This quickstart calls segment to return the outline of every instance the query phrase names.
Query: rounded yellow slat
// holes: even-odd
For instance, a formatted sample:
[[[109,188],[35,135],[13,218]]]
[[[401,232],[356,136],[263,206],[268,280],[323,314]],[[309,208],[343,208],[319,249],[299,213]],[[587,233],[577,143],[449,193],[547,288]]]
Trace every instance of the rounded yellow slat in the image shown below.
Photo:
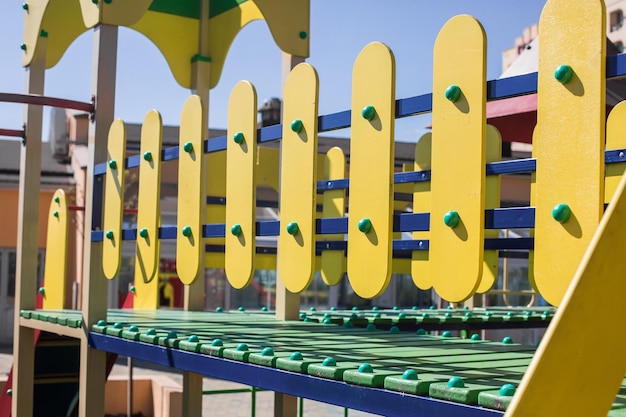
[[[104,234],[103,245],[103,271],[106,278],[111,279],[115,278],[121,265],[121,257],[122,241],[121,236],[123,216],[125,164],[126,148],[126,131],[124,122],[118,119],[113,122],[110,128],[108,136],[104,202],[104,213],[103,230]]]
[[[622,149],[626,148],[626,102],[619,102],[611,111],[607,119],[606,138],[606,150]],[[606,171],[604,197],[604,203],[608,204],[611,200],[626,168],[626,151],[622,157],[624,162],[608,164],[606,167]]]
[[[361,51],[354,64],[352,86],[352,103],[350,157],[350,173],[347,270],[350,283],[355,292],[363,298],[372,298],[381,294],[389,283],[392,267],[393,176],[394,162],[395,82],[395,59],[390,49],[381,42],[372,42]]]
[[[176,248],[176,265],[177,273],[182,283],[188,285],[193,283],[199,276],[203,260],[204,240],[202,236],[202,211],[204,210],[205,194],[203,172],[204,159],[202,122],[203,108],[200,97],[194,95],[188,98],[184,105],[181,117],[179,151],[178,184],[177,231]]]
[[[598,225],[603,212],[604,164],[606,36],[604,7],[599,0],[585,2],[557,0],[547,2],[540,19],[541,35],[539,42],[538,99],[537,125],[533,144],[533,154],[537,161],[535,186],[536,202],[534,254],[534,282],[542,296],[553,305],[559,304]],[[573,36],[577,39],[576,48],[570,46]],[[566,207],[571,212],[568,219]]]
[[[287,78],[284,91],[283,136],[281,145],[280,233],[278,243],[278,267],[281,279],[288,290],[293,293],[298,293],[307,288],[312,279],[315,266],[315,247],[316,231],[315,227],[316,205],[318,110],[318,97],[319,83],[317,73],[311,65],[304,63],[296,66]]]
[[[154,279],[158,272],[160,262],[158,230],[160,223],[161,156],[162,144],[162,120],[160,115],[156,110],[152,110],[145,116],[141,132],[138,201],[137,228],[134,283],[135,289],[135,297],[133,305],[134,309],[156,309],[158,305],[158,279]]]
[[[462,302],[476,292],[482,275],[484,244],[484,213],[486,117],[486,38],[482,25],[471,16],[461,15],[449,20],[440,31],[434,47],[432,161],[430,239],[429,256],[434,288],[443,299],[452,302]]]
[[[346,269],[346,262],[345,255],[343,250],[323,250],[321,254],[321,275],[324,282],[328,285],[335,285],[339,283]],[[337,189],[335,190],[328,190],[323,193],[322,218],[330,218],[345,217],[346,194],[344,189]],[[324,180],[333,180],[346,178],[346,163],[345,156],[341,148],[337,147],[333,147],[327,153],[324,165]],[[343,241],[345,235],[341,234],[331,234],[327,235],[320,235],[320,241]]]
[[[63,309],[65,306],[65,295],[67,256],[68,240],[68,211],[65,193],[62,189],[57,189],[53,195],[49,210],[48,217],[46,244],[46,259],[44,271],[44,286],[43,309]]]
[[[497,280],[498,276],[499,250],[484,250],[484,256],[482,277],[476,292],[479,293],[484,293],[491,289]],[[501,161],[502,153],[502,141],[498,129],[491,125],[487,125],[486,136],[486,162],[488,163]],[[485,184],[485,209],[494,209],[500,207],[500,199],[501,179],[501,175],[491,175],[486,177]],[[498,238],[500,233],[499,229],[486,229],[484,232],[484,239],[494,238]]]
[[[411,269],[412,280],[417,287],[423,290],[427,290],[431,288],[433,284],[432,276],[430,272],[429,257],[429,253],[426,249],[412,252]],[[415,148],[415,154],[414,171],[423,171],[431,169],[432,133],[425,133],[418,141]],[[430,181],[414,182],[413,203],[413,213],[430,213],[431,205],[431,185]],[[413,233],[413,239],[427,239],[429,234],[428,232],[417,231]]]
[[[226,175],[226,211],[225,268],[227,279],[234,288],[241,289],[247,286],[253,277],[254,265],[256,230],[256,188],[255,183],[257,140],[257,97],[256,92],[252,84],[246,81],[241,81],[236,85],[231,94],[228,106],[227,154]]]

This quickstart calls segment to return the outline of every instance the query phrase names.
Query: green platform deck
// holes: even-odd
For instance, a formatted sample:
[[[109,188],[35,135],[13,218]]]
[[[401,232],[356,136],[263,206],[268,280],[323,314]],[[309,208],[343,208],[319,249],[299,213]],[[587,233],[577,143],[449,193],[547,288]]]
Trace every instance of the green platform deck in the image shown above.
[[[412,315],[405,309],[403,317],[398,310],[370,311],[307,311],[300,321],[280,322],[271,313],[238,311],[230,312],[188,312],[176,310],[109,310],[107,318],[94,325],[91,331],[99,334],[253,364],[364,386],[429,397],[497,410],[506,410],[513,391],[500,388],[509,384],[516,388],[535,352],[535,347],[516,344],[508,340],[494,342],[400,331],[392,326],[392,330],[353,327],[347,319],[354,320],[353,313],[370,324],[381,318],[389,319],[394,323],[407,317],[417,320],[425,314],[419,311]],[[481,310],[473,310],[469,316],[466,310],[431,310],[430,317],[445,321],[454,318],[458,320],[480,317],[484,320],[530,318],[547,319],[542,309],[511,314],[496,309],[486,316]],[[71,327],[81,327],[81,313],[77,311],[22,311],[22,318],[50,322]],[[626,394],[616,397],[611,416],[626,416]],[[324,325],[309,319],[342,318],[343,326],[328,319]],[[626,392],[625,383],[620,392]]]

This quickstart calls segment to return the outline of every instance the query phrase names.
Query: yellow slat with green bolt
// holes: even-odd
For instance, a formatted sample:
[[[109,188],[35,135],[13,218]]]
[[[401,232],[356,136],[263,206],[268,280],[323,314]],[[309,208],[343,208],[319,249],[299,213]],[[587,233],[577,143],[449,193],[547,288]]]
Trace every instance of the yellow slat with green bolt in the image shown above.
[[[62,189],[57,189],[53,195],[49,210],[48,217],[46,244],[46,259],[44,271],[44,287],[40,288],[43,298],[43,309],[63,309],[65,306],[65,293],[68,239],[68,208],[65,194]]]
[[[257,96],[253,85],[246,81],[241,81],[236,85],[231,94],[228,106],[226,193],[225,269],[228,280],[233,287],[240,289],[248,285],[253,277],[254,267],[256,228],[256,190],[255,181],[257,146],[256,126],[257,114]]]
[[[135,259],[134,290],[135,296],[133,307],[137,309],[156,309],[159,302],[158,297],[159,279],[154,279],[158,275],[160,260],[160,242],[158,234],[160,223],[161,156],[162,144],[162,120],[160,114],[155,110],[151,110],[144,119],[141,132],[138,203],[136,252]]]
[[[176,267],[178,276],[183,284],[192,284],[198,277],[203,261],[204,242],[202,235],[202,210],[204,210],[205,195],[203,167],[204,163],[202,119],[204,113],[201,100],[198,96],[191,96],[185,103],[181,116],[179,151],[178,188],[177,227],[176,252]]]
[[[486,38],[482,25],[471,16],[461,15],[449,20],[441,30],[436,40],[434,50],[432,160],[430,241],[429,254],[430,270],[435,290],[444,299],[451,302],[460,302],[470,297],[477,289],[482,276],[484,245],[484,220],[486,113]]]
[[[393,164],[394,154],[395,84],[395,59],[390,49],[381,42],[372,42],[359,53],[353,68],[351,118],[349,216],[348,225],[348,251],[347,270],[350,283],[355,292],[363,298],[372,298],[381,294],[389,283],[392,267]]]
[[[319,83],[317,73],[311,65],[304,63],[296,66],[289,75],[286,81],[284,91],[283,136],[281,144],[281,175],[280,210],[281,219],[279,240],[278,269],[285,287],[292,293],[298,293],[307,288],[312,279],[315,268],[315,251],[316,231],[315,226],[316,204],[318,122],[318,99]]]
[[[111,126],[108,137],[107,148],[107,163],[105,183],[104,217],[103,226],[104,235],[103,248],[103,271],[106,278],[111,279],[115,278],[119,271],[121,263],[123,209],[124,197],[126,141],[126,129],[123,121],[115,120]]]
[[[535,216],[534,283],[541,294],[549,303],[558,306],[577,268],[576,260],[581,259],[597,227],[603,212],[605,110],[605,87],[606,43],[604,7],[600,1],[574,2],[563,0],[550,0],[544,8],[540,23],[542,34],[540,38],[538,84],[538,116],[533,145],[533,154],[537,161],[535,180],[536,212]],[[574,35],[578,41],[575,48],[562,47],[570,42]]]

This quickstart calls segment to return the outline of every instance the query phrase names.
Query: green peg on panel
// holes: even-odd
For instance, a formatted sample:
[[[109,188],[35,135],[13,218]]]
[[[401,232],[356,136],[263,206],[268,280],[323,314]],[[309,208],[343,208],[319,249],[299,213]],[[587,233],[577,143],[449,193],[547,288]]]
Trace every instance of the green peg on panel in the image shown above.
[[[113,170],[116,170],[117,168],[117,164],[116,160],[109,160],[108,163],[109,168]]]
[[[574,72],[571,66],[567,65],[561,65],[555,70],[554,75],[555,79],[560,82],[560,83],[565,84],[569,83],[573,77]]]
[[[459,86],[455,85],[450,85],[445,91],[445,98],[454,103],[455,102],[461,97],[461,89]]]
[[[105,235],[107,239],[112,240],[113,240],[114,236],[114,232],[112,230],[108,230]]]
[[[459,377],[453,377],[451,378],[450,378],[447,384],[448,387],[455,388],[462,388],[465,386],[463,380]]]
[[[372,365],[371,365],[368,363],[364,363],[359,366],[358,371],[360,373],[373,373],[374,371]]]
[[[141,228],[139,232],[140,237],[145,238],[149,237],[148,236],[148,229],[146,228]]]
[[[261,354],[263,356],[274,356],[275,354],[275,353],[271,347],[266,347],[262,349]]]
[[[190,335],[187,340],[189,342],[199,342],[199,339],[197,335]]]
[[[453,228],[457,227],[460,221],[460,217],[457,211],[451,210],[453,211],[448,211],[444,216],[444,225],[445,223],[447,227]]]
[[[53,210],[53,216],[56,218],[60,217],[59,216],[59,212],[55,210],[54,212]]]
[[[404,371],[402,375],[402,379],[407,380],[416,380],[418,379],[418,375],[416,371],[411,369],[408,369]]]
[[[302,120],[298,119],[296,119],[292,121],[290,125],[291,130],[296,133],[300,133],[301,132],[303,128],[303,124]]]
[[[152,153],[149,151],[147,151],[143,153],[143,159],[148,162],[151,162],[153,158],[152,157]]]
[[[186,142],[183,146],[183,150],[188,153],[194,152],[193,151],[193,144],[190,142]]]
[[[55,196],[54,198],[54,202],[58,204],[59,202],[60,204],[60,200],[59,196]]]
[[[297,222],[290,222],[286,227],[287,232],[291,235],[294,236],[298,233],[299,228]]]
[[[244,141],[244,136],[243,132],[236,132],[233,137],[234,142],[238,144],[242,144]]]
[[[361,114],[364,119],[369,120],[371,121],[374,117],[376,115],[376,111],[375,107],[371,105],[367,105],[362,109]]]
[[[192,233],[192,230],[190,226],[184,226],[181,231],[182,235],[186,237],[190,237]]]
[[[323,360],[322,365],[325,366],[336,366],[336,364],[337,364],[335,359],[331,357],[327,357]]]
[[[566,204],[564,203],[560,203],[555,206],[552,211],[552,217],[557,221],[561,223],[565,223],[570,219],[571,215],[571,211],[570,207]]]
[[[372,226],[371,220],[368,218],[363,218],[358,222],[357,226],[359,231],[363,233],[367,233],[371,230]]]
[[[500,387],[499,391],[499,395],[501,396],[505,396],[509,397],[514,395],[516,390],[515,386],[511,384],[505,384]]]
[[[242,232],[242,228],[240,224],[234,224],[231,228],[230,230],[232,235],[236,236],[240,236]]]
[[[290,358],[288,359],[295,361],[299,361],[303,360],[303,356],[301,352],[293,352],[290,356]]]

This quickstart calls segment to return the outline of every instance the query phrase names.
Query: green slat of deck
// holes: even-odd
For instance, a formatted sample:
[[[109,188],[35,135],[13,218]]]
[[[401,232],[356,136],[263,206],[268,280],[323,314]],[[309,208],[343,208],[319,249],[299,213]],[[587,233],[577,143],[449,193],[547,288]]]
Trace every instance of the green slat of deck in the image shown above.
[[[484,385],[472,383],[465,383],[465,386],[460,388],[454,387],[449,387],[447,383],[438,383],[430,384],[429,393],[429,397],[471,405],[478,405],[478,397],[481,392],[493,390],[493,386],[489,385]]]
[[[385,378],[392,376],[400,376],[402,372],[394,371],[380,370],[376,370],[371,373],[361,372],[357,370],[348,370],[343,373],[343,380],[348,383],[362,386],[375,387],[383,387]]]

